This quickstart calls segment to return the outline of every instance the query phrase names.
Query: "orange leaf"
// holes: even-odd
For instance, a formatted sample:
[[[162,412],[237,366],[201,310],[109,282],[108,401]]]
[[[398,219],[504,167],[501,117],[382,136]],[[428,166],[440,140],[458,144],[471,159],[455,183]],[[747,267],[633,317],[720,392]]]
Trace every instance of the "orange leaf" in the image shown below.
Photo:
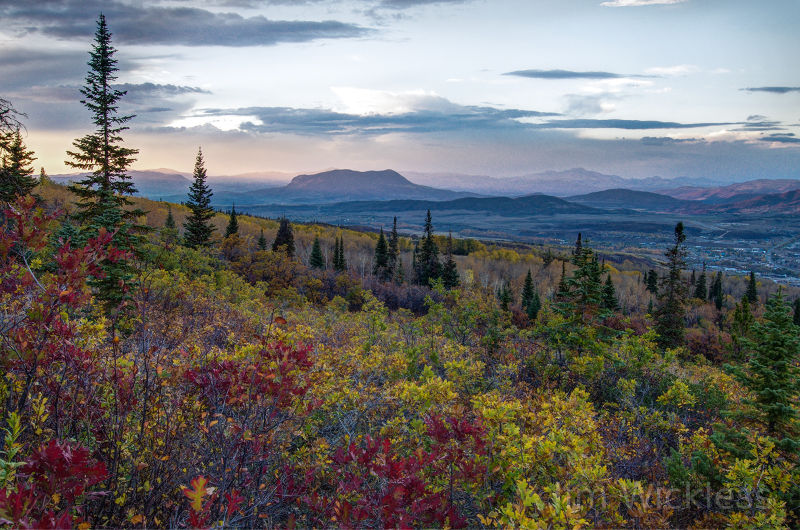
[[[203,508],[203,499],[207,493],[206,485],[208,484],[208,479],[202,476],[199,476],[192,480],[189,488],[185,487],[183,492],[186,497],[190,499],[190,507],[196,512],[201,512]]]

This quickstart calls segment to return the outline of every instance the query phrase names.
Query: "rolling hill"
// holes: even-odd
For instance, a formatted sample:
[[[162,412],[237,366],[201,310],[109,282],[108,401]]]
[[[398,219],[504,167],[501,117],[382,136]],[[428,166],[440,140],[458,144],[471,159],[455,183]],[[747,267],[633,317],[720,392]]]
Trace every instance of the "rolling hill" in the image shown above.
[[[758,179],[724,186],[710,187],[687,186],[670,189],[659,190],[659,193],[679,199],[698,201],[714,204],[736,202],[767,194],[777,194],[789,191],[800,189],[800,180],[794,179]]]
[[[587,194],[568,197],[565,199],[571,202],[600,208],[641,210],[655,212],[670,212],[679,211],[691,206],[693,202],[678,199],[665,195],[650,192],[616,188]]]

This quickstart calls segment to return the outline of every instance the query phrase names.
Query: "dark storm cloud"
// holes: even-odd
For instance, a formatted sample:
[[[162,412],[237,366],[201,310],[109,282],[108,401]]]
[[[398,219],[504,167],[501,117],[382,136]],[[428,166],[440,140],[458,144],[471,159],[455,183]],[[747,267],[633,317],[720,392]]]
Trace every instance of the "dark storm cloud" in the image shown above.
[[[69,84],[78,83],[85,73],[88,54],[84,51],[44,51],[21,48],[2,48],[0,52],[0,90],[7,93],[21,89],[26,90],[32,86]]]
[[[551,80],[574,79],[613,79],[627,77],[631,77],[615,73],[600,71],[573,71],[557,69],[549,70],[544,70],[531,69],[527,70],[518,70],[505,73],[502,75],[539,79]]]
[[[800,87],[774,86],[767,86],[763,87],[751,87],[739,89],[743,91],[754,92],[763,92],[779,94],[785,94],[791,92],[800,92]]]
[[[101,12],[106,15],[116,42],[131,44],[148,44],[198,46],[226,46],[235,47],[272,45],[284,42],[305,42],[318,39],[349,38],[365,35],[370,31],[355,25],[333,20],[323,21],[293,21],[271,20],[261,16],[244,17],[235,13],[218,13],[195,7],[171,7],[131,5],[116,1],[92,0],[44,0],[32,2],[20,2],[16,0],[0,0],[0,15],[24,33],[35,32],[66,39],[90,37],[94,33],[97,14]]]

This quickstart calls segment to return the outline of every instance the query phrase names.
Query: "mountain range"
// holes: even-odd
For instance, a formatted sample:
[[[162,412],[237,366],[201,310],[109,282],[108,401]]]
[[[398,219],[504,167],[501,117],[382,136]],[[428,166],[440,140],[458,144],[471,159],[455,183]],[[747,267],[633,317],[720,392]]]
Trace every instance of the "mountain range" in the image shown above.
[[[211,204],[224,210],[234,204],[241,209],[256,211],[259,207],[282,205],[324,205],[331,212],[379,211],[412,209],[491,211],[499,215],[563,213],[591,213],[592,209],[665,213],[684,213],[698,215],[719,213],[774,214],[800,213],[796,192],[800,189],[800,180],[757,180],[723,186],[681,186],[663,189],[658,192],[635,189],[631,186],[663,187],[665,182],[675,182],[658,177],[648,179],[628,180],[582,169],[545,173],[510,179],[493,179],[489,177],[475,177],[486,181],[481,189],[474,180],[465,187],[490,191],[499,189],[513,190],[530,189],[530,193],[487,193],[488,197],[472,192],[427,186],[413,182],[394,170],[362,171],[335,169],[318,173],[298,175],[285,184],[288,174],[262,173],[223,177],[209,177],[208,182],[215,192]],[[168,169],[137,171],[129,171],[140,195],[150,198],[178,202],[185,201],[192,175]],[[579,195],[556,197],[552,190],[582,189],[587,191],[606,184],[617,184],[612,187]],[[82,175],[53,175],[53,179],[59,183],[75,180]]]

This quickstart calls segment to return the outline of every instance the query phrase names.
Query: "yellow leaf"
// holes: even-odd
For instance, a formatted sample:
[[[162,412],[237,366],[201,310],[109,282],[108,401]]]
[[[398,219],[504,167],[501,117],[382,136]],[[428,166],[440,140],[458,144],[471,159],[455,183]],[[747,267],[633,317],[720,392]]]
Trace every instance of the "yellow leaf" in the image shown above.
[[[141,514],[137,514],[139,515],[136,515],[130,519],[130,523],[134,525],[142,523],[144,520],[144,516]]]

